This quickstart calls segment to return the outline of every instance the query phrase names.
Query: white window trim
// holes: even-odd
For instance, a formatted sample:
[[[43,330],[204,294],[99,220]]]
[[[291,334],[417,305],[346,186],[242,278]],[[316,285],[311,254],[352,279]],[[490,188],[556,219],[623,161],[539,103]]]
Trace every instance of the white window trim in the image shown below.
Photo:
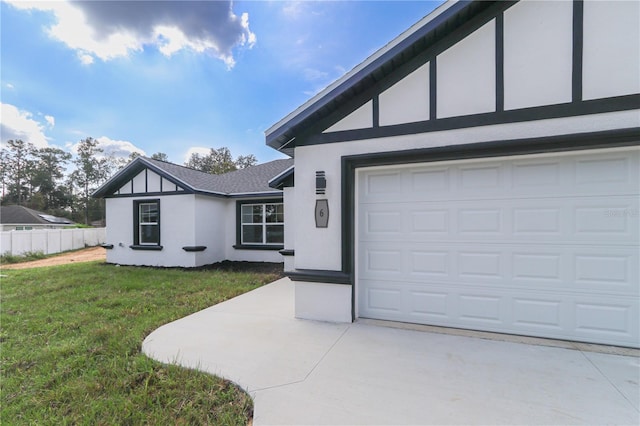
[[[266,206],[274,205],[277,206],[284,206],[284,202],[272,202],[268,203],[258,203],[242,204],[240,215],[240,223],[241,231],[240,229],[241,245],[280,246],[285,242],[267,243],[267,226],[281,225],[284,231],[284,222],[266,222]],[[245,225],[260,225],[262,228],[262,242],[244,242],[244,234],[243,230]],[[245,207],[254,207],[256,206],[260,206],[262,210],[261,215],[263,220],[259,223],[244,223],[242,211]]]
[[[142,206],[147,205],[155,205],[158,210],[158,219],[159,217],[159,203],[156,201],[151,201],[149,202],[138,202],[138,244],[146,246],[156,246],[160,244],[159,237],[159,231],[158,234],[158,241],[154,242],[143,242],[143,238],[142,227],[145,226],[160,226],[159,220],[155,222],[142,222]]]

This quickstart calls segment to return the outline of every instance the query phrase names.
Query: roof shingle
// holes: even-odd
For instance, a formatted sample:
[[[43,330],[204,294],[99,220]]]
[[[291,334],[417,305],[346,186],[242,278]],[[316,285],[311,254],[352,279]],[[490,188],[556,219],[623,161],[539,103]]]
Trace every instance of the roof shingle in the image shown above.
[[[268,181],[293,165],[293,159],[281,159],[219,175],[214,175],[171,163],[139,156],[93,194],[94,198],[108,195],[119,188],[123,183],[145,167],[149,167],[176,180],[190,190],[194,191],[229,196],[248,194],[273,193],[274,189],[269,187]]]

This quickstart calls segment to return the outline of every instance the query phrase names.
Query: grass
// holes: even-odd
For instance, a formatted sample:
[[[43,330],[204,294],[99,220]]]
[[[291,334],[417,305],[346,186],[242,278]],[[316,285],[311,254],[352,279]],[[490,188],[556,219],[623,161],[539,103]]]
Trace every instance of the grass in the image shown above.
[[[227,381],[202,373],[174,366],[165,366],[139,353],[145,336],[161,325],[253,289],[278,278],[275,274],[205,270],[198,271],[121,267],[93,262],[45,268],[2,271],[0,294],[0,376],[0,423],[4,425],[23,424],[62,425],[71,424],[102,425],[165,424],[180,425],[203,424],[246,425],[252,414],[252,401],[244,392]]]
[[[38,260],[53,256],[54,255],[45,255],[43,252],[37,251],[35,252],[26,252],[21,255],[14,255],[7,253],[0,255],[0,264],[10,264],[21,263],[31,261]]]

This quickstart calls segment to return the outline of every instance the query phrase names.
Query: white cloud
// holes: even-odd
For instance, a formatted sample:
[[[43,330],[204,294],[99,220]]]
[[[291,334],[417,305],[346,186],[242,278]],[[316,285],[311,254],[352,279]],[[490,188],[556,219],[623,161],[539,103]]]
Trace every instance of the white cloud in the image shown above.
[[[46,121],[50,127],[54,127],[55,125],[55,119],[53,116],[49,115],[45,115],[44,117]]]
[[[93,64],[94,60],[93,56],[90,55],[85,53],[78,53],[78,57],[80,61],[83,65],[89,65]]]
[[[36,120],[31,112],[20,109],[13,105],[1,103],[1,107],[0,142],[4,143],[8,140],[14,139],[20,139],[26,142],[30,142],[40,149],[48,146],[48,137],[44,135],[45,125]],[[48,117],[54,118],[50,116],[45,116],[45,119],[48,123]]]
[[[245,12],[239,17],[233,13],[231,1],[146,1],[126,2],[122,1],[44,2],[26,2],[18,0],[5,0],[19,9],[49,11],[55,15],[57,22],[46,30],[49,35],[77,51],[79,60],[85,65],[89,65],[97,58],[106,61],[119,57],[125,57],[132,53],[141,51],[147,46],[156,46],[164,55],[169,56],[183,49],[188,49],[200,53],[208,52],[222,60],[231,68],[234,64],[232,49],[238,46],[252,47],[256,40],[256,35],[249,29],[249,16]]]
[[[14,89],[14,85],[13,85],[10,83],[6,83],[5,86],[6,88],[12,90],[10,89]]]
[[[110,155],[116,157],[127,158],[131,153],[135,152],[142,155],[146,155],[144,151],[136,146],[132,143],[128,141],[117,140],[113,140],[105,136],[97,138],[99,144],[98,146],[103,149],[104,155]]]

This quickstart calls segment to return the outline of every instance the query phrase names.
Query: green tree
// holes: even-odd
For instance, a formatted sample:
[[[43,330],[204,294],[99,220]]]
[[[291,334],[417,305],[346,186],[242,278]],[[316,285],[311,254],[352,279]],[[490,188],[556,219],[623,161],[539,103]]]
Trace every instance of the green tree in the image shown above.
[[[257,164],[257,160],[255,156],[252,154],[250,154],[246,156],[239,156],[236,160],[235,162],[238,169],[243,169]]]
[[[77,168],[70,174],[70,182],[78,191],[77,203],[84,214],[84,224],[90,224],[90,217],[89,213],[91,201],[91,194],[100,184],[106,180],[109,174],[109,161],[105,158],[101,156],[103,150],[98,146],[99,142],[91,137],[87,137],[78,144],[77,155],[73,162]]]
[[[35,152],[36,160],[32,178],[32,185],[37,191],[37,195],[42,198],[43,205],[37,207],[40,209],[50,210],[68,207],[68,196],[60,196],[67,188],[61,184],[66,169],[66,165],[72,158],[71,154],[62,150],[57,148],[48,147],[39,149]]]
[[[133,151],[134,152],[131,152],[127,160],[128,162],[132,161],[138,157],[142,156],[143,155],[137,152]]]
[[[7,148],[3,148],[3,178],[5,182],[6,191],[3,197],[3,202],[15,203],[21,205],[27,201],[31,192],[32,177],[35,163],[34,154],[37,148],[32,144],[18,139],[6,141]]]
[[[158,152],[151,155],[151,158],[155,160],[167,162],[169,161],[168,156],[167,154],[160,152]]]
[[[258,163],[254,155],[240,156],[234,161],[230,151],[226,146],[218,149],[211,148],[209,154],[203,155],[194,152],[185,164],[186,167],[212,174],[221,174],[241,169]]]

